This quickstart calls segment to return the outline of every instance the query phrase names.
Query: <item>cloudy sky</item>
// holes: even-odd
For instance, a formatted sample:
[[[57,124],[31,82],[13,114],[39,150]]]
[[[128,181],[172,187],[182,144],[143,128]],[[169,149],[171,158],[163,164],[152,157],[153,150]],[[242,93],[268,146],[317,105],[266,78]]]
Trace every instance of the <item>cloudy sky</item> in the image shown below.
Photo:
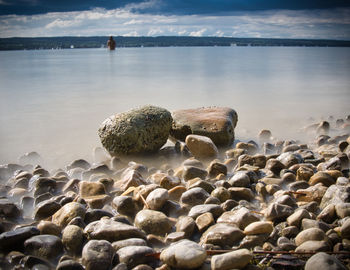
[[[350,0],[190,0],[0,0],[0,37],[83,36],[119,35],[128,36],[158,36],[162,35],[249,37],[280,38],[344,39],[350,41]]]

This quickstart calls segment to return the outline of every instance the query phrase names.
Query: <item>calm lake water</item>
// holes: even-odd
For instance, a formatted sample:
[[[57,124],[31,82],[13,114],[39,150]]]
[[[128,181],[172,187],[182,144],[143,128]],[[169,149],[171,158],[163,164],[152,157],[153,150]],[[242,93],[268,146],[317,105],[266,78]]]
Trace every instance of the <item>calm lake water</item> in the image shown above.
[[[91,160],[92,147],[99,146],[97,131],[100,124],[106,117],[141,105],[150,104],[161,106],[171,110],[209,106],[230,106],[238,112],[239,120],[236,130],[236,137],[243,140],[255,138],[259,130],[266,128],[271,130],[274,135],[289,138],[298,135],[296,131],[304,124],[309,117],[326,119],[330,115],[343,118],[350,113],[350,48],[261,47],[171,47],[169,48],[123,48],[113,52],[102,49],[84,49],[0,52],[0,164],[16,161],[21,154],[35,150],[56,167],[79,157]]]

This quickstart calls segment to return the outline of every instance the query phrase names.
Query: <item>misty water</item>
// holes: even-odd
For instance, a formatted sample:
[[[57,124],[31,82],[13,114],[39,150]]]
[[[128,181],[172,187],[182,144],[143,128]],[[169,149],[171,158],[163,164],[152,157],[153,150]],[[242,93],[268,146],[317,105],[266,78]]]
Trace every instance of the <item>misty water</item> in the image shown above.
[[[313,117],[315,121],[329,117],[342,118],[350,114],[350,48],[265,47],[170,47],[168,48],[122,48],[112,52],[102,49],[81,49],[25,51],[12,51],[0,52],[0,164],[17,161],[18,157],[26,152],[37,151],[51,166],[60,167],[76,158],[85,158],[90,161],[93,147],[100,146],[97,130],[101,122],[110,115],[146,104],[157,105],[171,110],[209,106],[227,106],[235,109],[238,113],[239,118],[235,136],[241,140],[255,139],[260,129],[270,129],[275,137],[288,138],[300,138],[303,134],[299,129],[310,122],[309,118]]]

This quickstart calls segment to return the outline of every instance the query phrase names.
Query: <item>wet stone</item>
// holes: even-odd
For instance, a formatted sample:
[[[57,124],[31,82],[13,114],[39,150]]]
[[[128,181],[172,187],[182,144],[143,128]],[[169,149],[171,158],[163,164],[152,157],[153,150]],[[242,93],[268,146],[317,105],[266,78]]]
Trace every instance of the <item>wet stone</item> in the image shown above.
[[[84,247],[82,253],[82,262],[85,267],[86,270],[93,270],[97,269],[106,270],[110,269],[110,268],[114,254],[114,250],[112,246],[108,241],[104,240],[90,240]]]
[[[123,247],[117,250],[116,252],[119,258],[119,262],[124,263],[125,263],[128,268],[129,269],[130,269],[140,264],[145,264],[149,263],[155,259],[151,256],[146,256],[153,253],[154,253],[153,249],[147,246],[126,246],[128,247]]]
[[[139,238],[128,238],[130,239],[126,239],[113,242],[112,245],[115,251],[117,251],[122,248],[124,247],[131,246],[147,246],[147,242],[143,239]]]
[[[185,204],[192,206],[198,205],[199,204],[203,204],[205,201],[210,195],[204,189],[199,187],[194,187],[196,188],[192,188],[182,194],[180,199],[180,203]]]
[[[172,226],[170,221],[166,215],[164,213],[157,211],[145,209],[137,213],[135,217],[135,226],[144,231],[148,234],[163,235],[170,232]]]
[[[238,228],[230,224],[218,223],[208,228],[203,234],[201,238],[201,243],[206,244],[210,244],[217,245],[223,247],[228,246],[232,246],[244,238],[244,233]]]
[[[36,227],[32,226],[27,226],[29,227],[24,227],[20,228],[0,234],[0,249],[5,250],[9,250],[7,249],[14,250],[19,250],[23,249],[23,245],[25,241],[33,236],[41,234],[40,233],[40,232]]]
[[[194,269],[201,266],[204,262],[207,256],[206,252],[201,246],[194,242],[189,240],[182,240],[175,243],[170,246],[161,252],[160,258],[162,262],[170,266],[175,268],[186,269]]]
[[[27,239],[24,243],[24,245],[26,253],[31,255],[41,257],[50,260],[54,259],[58,256],[63,253],[63,245],[61,240],[59,237],[52,235],[37,235]]]

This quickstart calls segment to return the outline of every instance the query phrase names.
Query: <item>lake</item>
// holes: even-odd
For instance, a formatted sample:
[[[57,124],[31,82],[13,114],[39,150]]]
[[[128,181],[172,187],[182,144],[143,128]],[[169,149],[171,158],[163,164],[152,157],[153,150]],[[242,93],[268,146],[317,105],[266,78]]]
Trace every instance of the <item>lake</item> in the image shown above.
[[[93,147],[100,145],[97,130],[101,122],[108,116],[145,104],[157,105],[171,110],[209,106],[227,106],[235,109],[238,113],[239,119],[236,131],[236,138],[243,140],[255,139],[259,131],[264,128],[270,129],[276,137],[291,138],[299,136],[298,129],[308,122],[309,118],[326,119],[331,115],[342,119],[350,113],[350,48],[288,47],[169,47],[165,48],[122,48],[111,52],[104,49],[80,49],[24,51],[0,51],[0,164],[16,161],[19,156],[28,151],[37,151],[52,165],[57,167],[80,157],[90,160]]]

